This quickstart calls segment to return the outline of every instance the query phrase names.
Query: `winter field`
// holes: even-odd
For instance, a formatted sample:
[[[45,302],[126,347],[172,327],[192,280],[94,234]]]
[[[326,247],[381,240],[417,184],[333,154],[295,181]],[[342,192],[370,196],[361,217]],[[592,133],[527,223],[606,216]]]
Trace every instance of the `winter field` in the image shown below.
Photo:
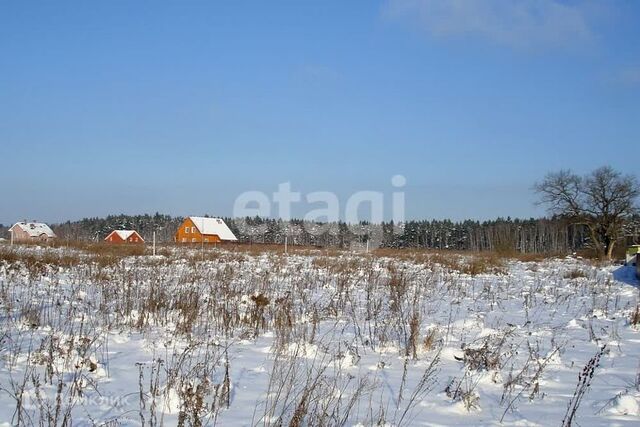
[[[157,257],[128,250],[10,247],[0,245],[0,425],[54,426],[259,425],[290,426],[313,425],[498,425],[513,426],[608,425],[631,426],[640,424],[640,317],[637,281],[632,270],[570,258],[526,260],[437,252],[388,251],[375,254],[299,250],[287,256],[274,251],[210,249],[204,252],[164,248]]]

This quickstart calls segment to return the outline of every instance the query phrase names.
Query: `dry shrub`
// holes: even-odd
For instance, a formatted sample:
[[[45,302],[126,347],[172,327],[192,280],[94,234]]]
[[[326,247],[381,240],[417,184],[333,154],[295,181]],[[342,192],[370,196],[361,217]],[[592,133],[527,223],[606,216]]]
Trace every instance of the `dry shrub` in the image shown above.
[[[502,333],[485,337],[477,344],[469,346],[463,346],[463,353],[464,351],[463,361],[466,367],[472,371],[483,371],[498,370],[502,368],[502,363],[501,359],[503,346],[511,335],[512,331],[507,330]]]
[[[178,427],[182,427],[187,425],[194,426],[202,426],[200,418],[205,409],[205,403],[204,399],[206,394],[210,393],[210,385],[208,381],[204,381],[194,386],[194,384],[189,383],[179,389],[179,394],[182,405],[178,418]]]
[[[389,282],[388,280],[390,307],[392,312],[399,315],[398,319],[401,319],[402,303],[406,294],[408,285],[407,279],[403,271],[398,270],[394,265],[388,265],[387,268],[389,271]]]
[[[136,327],[141,328],[147,326],[150,319],[160,317],[160,315],[168,310],[172,296],[168,294],[165,288],[161,286],[153,286],[149,288],[149,292],[143,296],[140,306],[141,307],[139,316],[137,322]]]
[[[438,333],[437,328],[432,328],[427,331],[422,341],[423,350],[427,352],[433,349],[435,346],[437,342],[438,338]]]
[[[268,253],[284,253],[284,244],[250,243],[236,242],[238,243],[224,243],[219,246],[229,252],[233,252],[242,253],[248,255],[262,255]],[[316,246],[294,245],[289,242],[287,250],[288,254],[311,255],[318,255],[322,254],[332,256],[346,251],[337,249],[325,249]]]
[[[519,252],[514,254],[509,258],[515,259],[522,262],[540,262],[549,259],[556,258],[564,256],[559,253],[519,253]]]
[[[428,264],[435,263],[448,267],[452,270],[458,270],[458,265],[461,259],[470,256],[494,259],[506,260],[513,259],[524,262],[537,262],[552,258],[564,256],[563,254],[555,253],[523,253],[513,249],[505,250],[483,251],[480,252],[468,250],[440,249],[404,248],[380,248],[373,251],[376,256]]]
[[[9,249],[4,250],[0,250],[0,261],[3,261],[11,265],[20,262],[24,265],[33,277],[44,274],[48,266],[57,267],[70,267],[79,265],[81,260],[79,255],[75,253],[67,253],[55,251],[29,252],[31,251],[20,252]]]
[[[170,248],[166,247],[157,247],[156,250],[156,254],[163,257],[170,258],[173,254]]]
[[[450,271],[456,271],[463,274],[474,276],[482,274],[506,274],[505,264],[508,259],[493,252],[485,252],[483,253],[474,253],[463,256],[453,253],[446,256],[441,253],[432,254],[429,258],[429,262],[436,264]]]
[[[571,279],[586,278],[589,276],[582,270],[578,269],[574,269],[570,271],[569,271],[564,274],[564,278]]]
[[[215,262],[221,260],[221,253],[218,251],[210,249],[212,248],[205,247],[205,250],[200,249],[189,252],[182,254],[182,258],[188,262],[191,267],[197,266],[200,262],[207,261]]]
[[[500,355],[499,351],[495,351],[489,347],[489,343],[487,340],[482,347],[476,348],[464,348],[464,364],[471,370],[486,371],[500,368]]]
[[[254,328],[254,336],[258,336],[260,330],[266,328],[266,321],[264,315],[265,310],[268,306],[270,302],[269,298],[261,293],[256,295],[252,295],[250,298],[254,305],[251,315],[250,321]]]
[[[314,257],[311,262],[311,264],[313,268],[322,269],[329,269],[332,264],[331,260],[329,257],[323,256],[317,256],[319,257]]]
[[[379,257],[394,258],[392,259],[417,262],[424,262],[432,255],[446,252],[450,253],[454,253],[454,251],[440,251],[428,249],[412,248],[378,248],[372,252],[375,256]]]
[[[276,299],[274,304],[273,323],[273,327],[276,335],[273,346],[276,349],[280,349],[285,348],[287,344],[291,342],[291,338],[293,331],[293,327],[295,323],[295,315],[292,298],[289,294],[287,296]]]
[[[469,411],[479,408],[479,402],[480,398],[476,391],[477,383],[467,372],[463,377],[459,379],[454,377],[444,390],[446,395],[454,402],[462,402],[466,410]]]
[[[445,269],[451,271],[460,271],[463,260],[462,256],[453,252],[448,254],[437,252],[432,254],[431,254],[426,258],[426,262],[430,265],[436,264]]]
[[[415,361],[417,358],[418,340],[419,336],[420,320],[420,315],[418,311],[414,311],[411,318],[409,322],[409,332],[408,345],[406,346],[405,355],[407,357],[411,356]]]
[[[177,310],[178,312],[178,321],[176,327],[176,332],[183,334],[190,334],[192,331],[199,317],[200,311],[200,302],[198,290],[192,289],[177,295],[174,300],[172,309]]]
[[[332,256],[321,256],[313,259],[311,264],[315,267],[328,270],[333,275],[350,275],[356,273],[362,265],[363,258],[354,256],[350,257]]]
[[[576,256],[586,259],[591,260],[602,260],[602,254],[601,254],[596,250],[592,248],[586,248],[576,251]]]
[[[0,249],[0,261],[5,262],[8,264],[12,264],[16,262],[20,259],[19,255],[15,252],[10,250],[6,250],[2,249],[1,251]]]
[[[481,274],[506,274],[506,271],[504,267],[504,260],[497,256],[492,255],[488,256],[484,255],[482,256],[474,256],[468,263],[463,265],[460,271],[465,274],[473,276]]]
[[[640,324],[640,304],[639,304],[631,315],[630,318],[630,323],[632,326],[636,326]]]
[[[116,244],[104,243],[94,243],[85,245],[84,249],[96,263],[101,268],[112,266],[118,264],[123,259],[129,257],[136,257],[145,255],[145,246],[140,244]]]
[[[100,243],[93,243],[86,246],[84,250],[92,254],[100,256],[115,256],[119,257],[140,256],[145,254],[145,246],[141,244],[122,244]]]
[[[22,310],[22,315],[23,323],[28,326],[32,329],[37,329],[41,324],[40,310],[38,307],[28,306]]]
[[[70,267],[80,265],[81,261],[92,260],[96,262],[99,267],[107,267],[116,264],[122,259],[126,257],[140,256],[145,255],[146,250],[144,245],[98,243],[77,241],[55,241],[46,245],[33,243],[19,244],[19,248],[42,247],[47,249],[36,251],[17,251],[9,249],[0,251],[0,260],[10,262],[22,261],[28,266],[34,266],[39,263],[59,267]]]

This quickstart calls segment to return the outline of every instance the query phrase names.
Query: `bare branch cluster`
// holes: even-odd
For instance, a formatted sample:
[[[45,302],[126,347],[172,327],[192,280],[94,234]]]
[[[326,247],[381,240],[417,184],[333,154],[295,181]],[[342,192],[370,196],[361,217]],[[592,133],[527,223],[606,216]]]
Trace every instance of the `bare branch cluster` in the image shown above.
[[[610,167],[604,166],[584,176],[580,176],[568,170],[562,170],[558,172],[548,174],[542,181],[534,186],[535,191],[540,195],[539,203],[548,206],[550,213],[570,219],[573,223],[585,225],[589,230],[592,246],[601,254],[611,258],[614,247],[617,241],[625,235],[625,227],[629,219],[638,213],[636,201],[640,193],[640,186],[636,177],[632,175],[623,175]]]

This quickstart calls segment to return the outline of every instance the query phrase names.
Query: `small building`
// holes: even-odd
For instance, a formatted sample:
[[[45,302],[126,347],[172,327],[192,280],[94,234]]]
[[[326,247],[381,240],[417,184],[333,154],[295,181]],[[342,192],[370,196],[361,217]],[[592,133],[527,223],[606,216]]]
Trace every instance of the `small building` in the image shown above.
[[[231,230],[222,219],[218,218],[200,217],[188,217],[183,222],[175,234],[175,241],[178,243],[216,243],[237,241],[237,238]]]
[[[24,221],[14,224],[9,230],[14,242],[46,242],[54,239],[57,237],[50,227],[46,224],[37,222],[31,222]]]
[[[140,236],[138,232],[134,230],[114,230],[104,239],[106,242],[116,244],[128,243],[135,244],[140,244],[144,243],[144,239]]]
[[[625,264],[627,265],[636,266],[637,264],[637,255],[640,254],[640,245],[632,245],[627,249],[626,254]]]

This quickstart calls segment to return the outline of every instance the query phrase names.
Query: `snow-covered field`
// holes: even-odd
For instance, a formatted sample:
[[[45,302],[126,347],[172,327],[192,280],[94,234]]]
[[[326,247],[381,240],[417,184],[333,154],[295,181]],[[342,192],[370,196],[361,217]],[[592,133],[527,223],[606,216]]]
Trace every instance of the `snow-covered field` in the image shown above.
[[[0,421],[7,425],[292,425],[563,425],[640,425],[640,319],[637,283],[632,271],[619,266],[595,267],[585,261],[567,258],[532,262],[505,260],[502,266],[490,265],[483,274],[462,274],[474,259],[457,255],[406,254],[386,257],[352,253],[283,255],[217,251],[173,252],[158,257],[142,256],[103,261],[88,254],[60,249],[4,248],[0,254]]]

